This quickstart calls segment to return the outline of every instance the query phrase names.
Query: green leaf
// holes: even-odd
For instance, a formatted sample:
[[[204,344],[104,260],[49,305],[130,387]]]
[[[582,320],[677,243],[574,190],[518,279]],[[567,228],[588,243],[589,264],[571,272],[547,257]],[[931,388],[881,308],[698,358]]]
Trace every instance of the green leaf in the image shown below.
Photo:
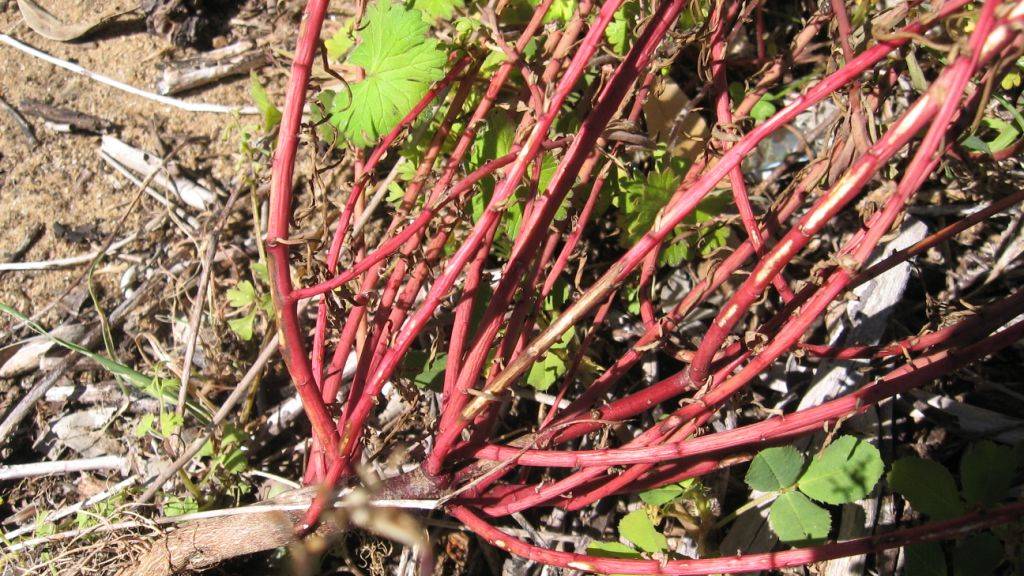
[[[337,145],[340,138],[340,134],[338,128],[331,122],[330,117],[336,92],[332,90],[325,90],[316,95],[316,96],[310,104],[310,119],[315,128],[320,139],[324,140],[327,144],[333,146]]]
[[[612,20],[609,24],[605,31],[605,36],[614,52],[620,55],[625,54],[628,49],[630,37],[640,12],[638,3],[633,1],[629,1],[623,3],[613,16]]]
[[[654,506],[659,506],[673,501],[682,496],[685,492],[685,488],[679,484],[670,484],[664,486],[641,492],[639,496],[644,503]]]
[[[567,364],[557,353],[550,351],[544,355],[544,357],[533,364],[527,376],[527,384],[537,390],[542,392],[547,390],[558,381],[561,376],[567,371]]]
[[[454,25],[456,31],[457,37],[460,41],[464,41],[475,31],[483,27],[482,22],[476,18],[463,16],[456,19]]]
[[[630,547],[619,542],[591,542],[587,548],[587,554],[598,557],[627,559],[634,558],[642,558],[641,553]]]
[[[485,123],[473,143],[470,152],[470,165],[475,169],[492,160],[496,159],[509,153],[514,142],[516,126],[506,110],[498,109],[489,114]],[[493,181],[490,187],[493,188]]]
[[[960,467],[962,490],[964,497],[969,504],[993,505],[1004,499],[1012,485],[1016,470],[1017,462],[1012,448],[998,445],[987,440],[971,445],[964,454],[961,460]]]
[[[667,539],[655,527],[646,509],[639,509],[625,515],[618,524],[618,530],[621,537],[629,541],[642,550],[651,553],[663,552],[668,549]]]
[[[619,542],[591,542],[587,548],[587,554],[593,556],[605,558],[628,559],[638,559],[643,557],[641,553],[627,545]],[[629,576],[627,575],[613,574],[609,576]]]
[[[1014,69],[1003,76],[1000,82],[1001,87],[1005,90],[1011,90],[1016,87],[1021,85],[1021,76],[1019,72]]]
[[[137,438],[141,438],[150,433],[153,429],[153,425],[155,421],[155,414],[147,413],[142,415],[133,430],[133,435]]]
[[[552,4],[545,15],[543,22],[550,23],[555,21],[568,22],[571,18],[576,9],[577,4],[577,0],[553,0]],[[534,8],[541,4],[541,0],[528,0],[529,5]]]
[[[269,274],[267,264],[260,262],[254,262],[250,264],[250,268],[255,278],[262,282],[264,284],[269,284]]]
[[[208,439],[201,447],[197,455],[199,458],[214,456],[215,452],[213,441]]]
[[[867,495],[877,482],[884,470],[884,465],[878,450],[868,442],[851,436],[842,436],[822,451],[811,463],[807,470],[801,477],[798,483],[799,490],[816,500],[830,504],[840,504],[857,500]]]
[[[348,20],[328,39],[324,43],[328,56],[331,61],[336,61],[346,54],[353,45],[355,41],[352,34],[353,23],[352,20]]]
[[[794,446],[783,446],[765,449],[758,453],[752,461],[745,477],[745,481],[752,489],[764,492],[777,491],[793,485],[799,477],[804,465],[804,457]]]
[[[272,130],[279,124],[282,115],[278,108],[274,105],[264,87],[260,82],[255,71],[252,71],[250,77],[250,96],[259,112],[262,120],[263,131],[268,132]]]
[[[663,245],[659,258],[659,264],[671,267],[677,267],[684,261],[690,260],[694,256],[694,252],[687,238],[681,241],[674,241]]]
[[[950,519],[961,515],[964,510],[953,476],[945,467],[936,462],[915,457],[905,457],[894,462],[887,477],[890,488],[907,498],[914,510],[935,520]]]
[[[424,389],[440,390],[446,368],[447,354],[438,354],[432,357],[426,352],[418,350],[410,350],[406,355],[406,360],[402,367],[402,374],[411,380],[417,388]]]
[[[633,246],[652,227],[659,212],[670,199],[680,179],[677,175],[670,170],[653,171],[643,179],[630,181],[623,186],[622,195],[616,200],[619,211],[618,226],[624,232],[620,237],[620,244],[624,246]]]
[[[413,0],[412,8],[421,11],[425,20],[431,23],[440,20],[450,20],[454,14],[457,8],[461,8],[465,6],[464,0]]]
[[[227,320],[228,328],[243,341],[249,341],[253,338],[256,315],[256,311],[252,311],[241,317]]]
[[[729,83],[727,89],[728,93],[731,99],[736,102],[741,101],[745,95],[746,91],[746,88],[742,82],[733,81]]]
[[[808,544],[824,540],[828,535],[831,528],[831,518],[828,511],[815,504],[800,492],[786,492],[781,495],[773,502],[769,514],[769,523],[772,529],[782,542],[797,545]]]
[[[161,436],[167,438],[176,434],[181,428],[184,422],[183,416],[173,412],[164,411],[159,414],[159,424]]]
[[[997,573],[997,568],[1003,561],[1005,555],[1002,543],[992,532],[984,532],[969,537],[959,542],[953,550],[953,572],[955,576],[990,576]]]
[[[222,435],[218,441],[219,452],[213,460],[229,472],[237,474],[243,472],[248,469],[248,463],[246,453],[244,447],[248,439],[248,435],[237,427],[230,425],[226,425]]]
[[[349,84],[349,90],[341,90],[334,95],[331,106],[331,121],[356,147],[372,146],[385,134],[395,127],[404,115],[408,113],[427,92],[431,83],[443,77],[446,55],[435,40],[429,38],[428,27],[418,10],[410,10],[386,0],[380,0],[367,9],[361,43],[352,50],[348,64],[361,67],[365,74],[364,80]]]
[[[527,384],[539,391],[546,391],[568,371],[568,365],[564,357],[565,351],[575,334],[574,329],[570,328],[544,355],[541,359],[533,364],[527,376]]]
[[[234,287],[228,289],[225,293],[229,306],[236,308],[243,308],[249,306],[257,301],[257,297],[255,289],[252,283],[247,280],[239,281]]]
[[[767,97],[763,96],[750,110],[750,115],[756,122],[762,122],[776,113],[777,109],[775,105]]]
[[[904,547],[905,555],[904,572],[906,576],[948,576],[948,571],[944,552],[939,542],[927,542]]]
[[[653,225],[659,212],[671,198],[686,169],[685,164],[673,163],[664,168],[650,172],[646,177],[625,179],[617,183],[612,202],[618,211],[617,224],[622,233],[619,237],[620,245],[627,247],[635,245]],[[728,198],[722,194],[714,194],[705,198],[690,215],[686,217],[666,242],[659,261],[661,265],[678,266],[682,261],[694,258],[698,253],[705,256],[722,246],[731,234],[727,226],[710,222],[728,206]]]
[[[166,517],[173,517],[198,512],[198,504],[194,498],[190,497],[183,498],[172,495],[166,495],[163,500],[163,512]]]
[[[34,521],[34,529],[33,533],[35,537],[41,537],[53,535],[57,532],[57,528],[56,524],[47,520],[49,512],[42,511],[36,513]]]
[[[982,121],[984,130],[966,137],[961,144],[966,148],[985,153],[995,153],[1005,149],[1012,145],[1020,135],[1020,131],[1010,123],[998,118],[986,117]]]

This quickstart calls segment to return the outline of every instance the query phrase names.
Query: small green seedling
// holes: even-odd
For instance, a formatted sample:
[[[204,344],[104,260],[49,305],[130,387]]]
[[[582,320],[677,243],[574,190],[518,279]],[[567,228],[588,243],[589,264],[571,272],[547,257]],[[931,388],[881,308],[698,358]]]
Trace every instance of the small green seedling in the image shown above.
[[[241,280],[233,287],[227,290],[225,295],[229,306],[242,313],[239,317],[229,319],[227,323],[230,330],[243,341],[250,341],[253,337],[257,319],[260,313],[271,319],[274,313],[270,294],[266,289],[258,293],[253,283],[247,280]],[[254,278],[264,285],[268,282],[266,266],[261,264],[253,264],[251,267]]]
[[[595,556],[613,558],[641,558],[645,557],[664,558],[671,556],[667,538],[657,526],[663,517],[677,517],[686,516],[677,504],[692,503],[698,510],[698,514],[710,514],[710,507],[701,485],[696,479],[689,479],[684,481],[655,488],[640,493],[639,497],[645,506],[629,513],[622,518],[617,527],[620,541],[610,542],[594,542],[588,545],[587,553]]]

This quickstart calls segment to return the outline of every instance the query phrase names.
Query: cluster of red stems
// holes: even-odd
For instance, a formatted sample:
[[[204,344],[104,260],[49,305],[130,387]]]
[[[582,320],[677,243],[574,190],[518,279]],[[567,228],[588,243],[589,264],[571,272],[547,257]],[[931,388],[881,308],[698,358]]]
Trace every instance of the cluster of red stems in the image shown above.
[[[946,328],[886,345],[836,348],[802,341],[829,306],[853,288],[1024,199],[1019,191],[868,267],[866,262],[942,159],[957,154],[954,143],[964,123],[985,100],[983,87],[1024,49],[1024,2],[985,0],[975,7],[974,29],[958,43],[933,83],[872,143],[864,141],[832,186],[820,187],[835,149],[813,158],[770,210],[755,215],[739,164],[757,145],[804,111],[846,89],[855,132],[871,100],[860,79],[902,47],[948,19],[961,17],[970,0],[949,0],[855,55],[850,47],[851,26],[842,0],[831,0],[794,38],[796,52],[834,21],[840,34],[844,63],[745,134],[716,144],[719,155],[695,162],[649,231],[546,327],[537,327],[539,307],[570,260],[591,217],[618,145],[603,138],[611,121],[638,121],[656,75],[651,60],[688,0],[660,0],[628,51],[606,75],[577,133],[551,140],[552,126],[603,42],[605,29],[624,0],[582,1],[564,28],[547,32],[543,73],[525,70],[519,56],[540,30],[552,0],[541,1],[473,110],[462,110],[470,91],[479,88],[479,56],[454,54],[447,74],[357,166],[355,180],[338,219],[326,261],[331,278],[314,286],[293,288],[289,227],[293,212],[293,173],[308,85],[328,0],[309,0],[298,41],[274,161],[267,243],[282,352],[313,429],[307,482],[336,486],[351,476],[361,456],[361,438],[379,395],[423,330],[439,322],[438,309],[454,301],[440,413],[430,450],[417,472],[390,481],[391,490],[410,498],[447,494],[445,509],[492,545],[545,564],[601,573],[698,574],[741,572],[798,565],[939,539],[1018,517],[1024,510],[1019,504],[865,538],[765,554],[678,560],[602,558],[536,546],[500,530],[493,519],[538,507],[582,508],[610,495],[636,493],[745,461],[760,449],[814,432],[1010,345],[1024,335],[1024,323],[1002,324],[1024,311],[1024,291],[1017,292]],[[726,177],[745,234],[742,243],[703,277],[670,312],[660,315],[640,289],[643,333],[621,356],[565,406],[576,365],[558,387],[557,401],[535,432],[509,444],[494,443],[492,435],[503,416],[501,398],[568,329],[591,323],[574,364],[598,335],[617,291],[638,270],[641,287],[651,282],[661,244],[707,195]],[[798,349],[811,357],[884,358],[895,368],[844,396],[815,407],[719,433],[697,435],[720,407],[753,382],[781,357]],[[450,103],[378,247],[367,247],[353,229],[380,162],[434,100]],[[715,0],[705,29],[710,94],[718,126],[730,130],[783,75],[790,60],[765,56],[761,45],[762,77],[735,106],[728,91],[726,47],[742,21],[761,17],[764,1]],[[844,243],[817,279],[792,290],[783,270],[907,147],[897,186],[885,188],[885,200]],[[623,376],[730,277],[743,279],[721,305],[684,369],[648,387],[616,393]],[[557,172],[526,204],[521,228],[476,330],[470,333],[470,318],[503,210],[520,186],[538,181],[540,157],[560,149]],[[478,131],[513,71],[523,69],[525,107],[512,151],[467,174],[459,173]],[[636,417],[669,400],[679,400],[676,411],[617,448],[573,449],[571,443],[588,434]],[[494,173],[499,179],[486,210],[449,256],[444,249],[480,179]],[[777,311],[760,326],[758,343],[730,336],[769,289],[778,299]],[[327,341],[331,316],[325,295],[343,287],[350,296],[338,337]],[[569,470],[556,481],[522,483],[524,466]],[[351,353],[358,361],[338,418],[329,407],[339,402],[343,368]],[[311,340],[296,307],[301,300],[320,297]],[[572,188],[587,196],[571,218],[555,219]],[[343,270],[339,265],[344,246],[350,246],[352,264]],[[307,517],[312,525],[326,503],[317,501]],[[441,145],[452,135],[457,143],[444,159]],[[881,75],[892,87],[897,75],[890,70]]]

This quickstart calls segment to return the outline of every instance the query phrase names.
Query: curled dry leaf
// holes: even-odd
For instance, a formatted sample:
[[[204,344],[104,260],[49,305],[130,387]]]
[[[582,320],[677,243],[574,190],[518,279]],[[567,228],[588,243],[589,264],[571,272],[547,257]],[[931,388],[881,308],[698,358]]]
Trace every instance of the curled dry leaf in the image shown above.
[[[48,39],[65,42],[75,40],[84,36],[125,12],[120,10],[108,13],[93,20],[81,23],[68,24],[54,16],[33,0],[18,0],[19,9],[26,23],[32,30]]]

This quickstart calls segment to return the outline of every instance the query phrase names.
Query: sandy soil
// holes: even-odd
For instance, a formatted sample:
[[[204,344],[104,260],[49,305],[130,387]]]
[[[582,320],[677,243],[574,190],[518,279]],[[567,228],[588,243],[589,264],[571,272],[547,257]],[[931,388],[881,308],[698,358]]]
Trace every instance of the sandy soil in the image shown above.
[[[42,119],[26,116],[40,142],[34,149],[8,113],[0,111],[0,256],[21,245],[34,227],[45,226],[42,236],[23,257],[21,261],[41,261],[90,253],[109,233],[120,239],[160,206],[147,197],[121,230],[116,226],[135,193],[135,187],[113,171],[99,157],[100,136],[59,133],[46,128]],[[189,113],[116,90],[34,58],[5,45],[0,45],[0,96],[17,109],[26,97],[100,117],[118,126],[112,133],[131,145],[153,152],[172,148],[189,138],[197,141],[181,150],[178,163],[183,169],[209,175],[227,187],[233,180],[232,153],[239,149],[234,115]],[[132,14],[79,42],[62,43],[42,38],[21,21],[16,1],[0,2],[0,31],[50,54],[147,90],[154,90],[162,63],[194,55],[193,51],[174,48],[167,40],[147,33],[140,17]],[[0,300],[27,311],[36,310],[80,281],[84,266],[56,270],[0,273]],[[248,82],[243,76],[188,93],[184,99],[230,105],[249,105]],[[116,5],[100,0],[46,0],[40,3],[67,22],[77,22],[113,9]],[[74,242],[58,236],[54,225],[58,224],[68,227],[94,227],[97,232],[92,240]],[[115,280],[120,267],[114,261],[104,269],[107,284]],[[129,250],[145,258],[145,238]],[[233,34],[245,33],[245,26],[231,26]],[[268,67],[263,73],[277,74]],[[227,43],[235,38],[220,38]]]

